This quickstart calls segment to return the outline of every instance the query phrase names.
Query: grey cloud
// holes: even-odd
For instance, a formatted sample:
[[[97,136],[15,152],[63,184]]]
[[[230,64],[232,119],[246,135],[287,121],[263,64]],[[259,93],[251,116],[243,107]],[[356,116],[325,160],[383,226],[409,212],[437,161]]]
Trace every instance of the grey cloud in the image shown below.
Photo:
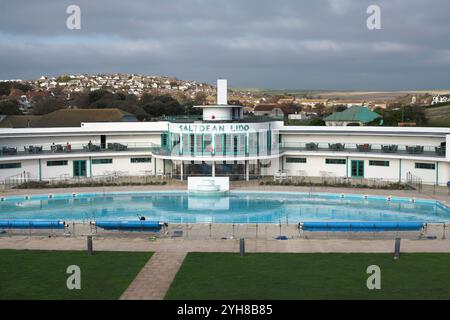
[[[450,25],[447,21],[450,11],[450,2],[446,0],[282,0],[278,1],[260,0],[153,0],[111,1],[65,0],[60,1],[42,0],[20,0],[12,1],[0,0],[0,78],[35,78],[43,74],[115,72],[130,72],[171,75],[181,78],[212,82],[218,77],[228,77],[232,86],[313,89],[421,89],[449,87],[450,53]],[[379,4],[382,10],[382,30],[370,31],[366,28],[366,8],[371,4]],[[65,26],[67,15],[65,11],[69,4],[78,4],[82,11],[82,30],[68,30]]]

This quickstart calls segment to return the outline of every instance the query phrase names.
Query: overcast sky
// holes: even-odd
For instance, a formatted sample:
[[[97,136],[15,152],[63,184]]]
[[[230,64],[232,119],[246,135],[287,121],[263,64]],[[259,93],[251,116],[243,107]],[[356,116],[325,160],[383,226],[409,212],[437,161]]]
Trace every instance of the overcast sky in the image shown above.
[[[0,0],[0,79],[30,79],[45,75],[56,75],[68,73],[111,73],[116,72],[174,76],[179,78],[213,83],[219,77],[228,78],[231,87],[262,87],[266,88],[363,90],[450,89],[450,0],[444,0],[178,0],[13,0]],[[368,30],[366,8],[373,3],[381,7],[382,30]],[[67,14],[66,9],[71,3],[81,7],[81,30],[68,30],[66,26]]]

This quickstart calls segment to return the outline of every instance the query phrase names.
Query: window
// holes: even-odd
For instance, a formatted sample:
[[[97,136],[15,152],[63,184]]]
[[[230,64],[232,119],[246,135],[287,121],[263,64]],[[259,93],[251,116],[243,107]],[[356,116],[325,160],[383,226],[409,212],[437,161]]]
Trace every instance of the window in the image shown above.
[[[163,147],[163,148],[168,146],[168,134],[166,133],[162,133],[161,136],[161,147]]]
[[[415,168],[418,169],[426,169],[435,170],[435,164],[433,163],[415,163]]]
[[[307,161],[307,159],[305,158],[286,158],[286,163],[306,163]]]
[[[112,164],[112,159],[92,159],[92,164]]]
[[[325,159],[325,163],[328,164],[346,164],[346,159]]]
[[[374,160],[370,160],[369,163],[370,166],[383,166],[388,167],[390,166],[390,162],[388,161],[382,161]]]
[[[21,168],[21,163],[1,163],[0,165],[0,169],[6,169]]]
[[[131,163],[149,163],[151,162],[151,158],[131,158]]]
[[[67,160],[56,160],[54,161],[47,161],[47,166],[65,166],[69,163],[68,162]]]

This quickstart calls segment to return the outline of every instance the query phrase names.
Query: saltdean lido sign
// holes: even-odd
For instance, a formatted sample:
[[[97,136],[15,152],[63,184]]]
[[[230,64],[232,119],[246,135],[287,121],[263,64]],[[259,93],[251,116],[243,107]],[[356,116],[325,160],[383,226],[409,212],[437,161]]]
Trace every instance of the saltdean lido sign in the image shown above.
[[[238,132],[242,133],[257,130],[264,129],[258,125],[257,127],[247,124],[178,124],[175,128],[171,128],[171,132],[190,133],[229,133]]]

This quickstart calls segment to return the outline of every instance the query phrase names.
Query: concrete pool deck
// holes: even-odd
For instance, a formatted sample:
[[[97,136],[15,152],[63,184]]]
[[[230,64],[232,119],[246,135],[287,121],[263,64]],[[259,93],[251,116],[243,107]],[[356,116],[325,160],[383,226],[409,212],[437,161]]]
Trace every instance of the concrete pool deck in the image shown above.
[[[394,249],[394,239],[302,239],[280,240],[254,239],[245,239],[246,252],[259,253],[275,252],[284,253],[375,253],[391,253]],[[215,240],[158,239],[152,242],[147,238],[118,238],[94,237],[94,251],[126,251],[171,252],[222,252],[239,253],[239,239]],[[66,237],[22,236],[17,235],[0,237],[0,249],[31,250],[86,250],[86,237]],[[421,240],[401,239],[401,252],[435,252],[450,253],[450,239]]]
[[[230,187],[232,191],[263,191],[284,192],[325,193],[375,195],[382,195],[387,196],[430,199],[438,200],[450,206],[450,187],[445,187],[423,186],[422,191],[412,190],[401,190],[379,189],[349,187],[347,188],[339,187],[311,186],[260,186],[258,180],[248,182],[242,181],[234,181],[230,182]],[[108,192],[159,191],[183,191],[187,190],[187,182],[183,182],[175,180],[167,180],[168,184],[164,185],[116,186],[98,187],[51,188],[31,189],[9,189],[0,191],[0,196],[24,195],[43,194],[69,193]]]

